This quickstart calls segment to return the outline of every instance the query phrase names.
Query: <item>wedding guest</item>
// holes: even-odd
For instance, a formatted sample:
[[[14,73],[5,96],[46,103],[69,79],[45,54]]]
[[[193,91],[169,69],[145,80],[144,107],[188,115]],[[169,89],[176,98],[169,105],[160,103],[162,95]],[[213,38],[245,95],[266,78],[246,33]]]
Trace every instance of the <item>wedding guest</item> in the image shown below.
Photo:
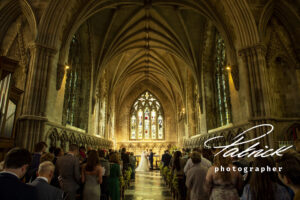
[[[88,155],[87,162],[87,163],[82,166],[81,179],[84,184],[83,195],[83,200],[99,200],[101,195],[100,186],[102,182],[102,167],[101,167],[97,151],[93,150],[91,150]]]
[[[56,148],[57,147],[51,146],[49,149],[49,153],[55,154],[54,153],[54,152]]]
[[[172,156],[170,155],[168,150],[165,150],[164,154],[162,155],[162,159],[161,160],[163,164],[163,167],[168,166],[169,166]]]
[[[244,188],[241,200],[290,200],[290,197],[286,189],[282,186],[277,183],[275,174],[271,172],[267,172],[253,171],[251,175],[250,182],[250,184],[247,184]],[[269,167],[273,168],[274,166],[271,161],[270,158],[263,158],[259,157],[255,159],[253,163],[253,167],[261,169],[263,167],[269,166]]]
[[[32,161],[28,170],[25,177],[26,178],[26,182],[32,182],[36,177],[36,173],[38,169],[40,162],[41,155],[46,152],[47,145],[46,143],[42,141],[37,143],[34,148],[34,152],[32,156]]]
[[[110,154],[114,151],[111,149],[109,149],[107,155],[106,154],[106,159],[109,160],[109,158]]]
[[[2,172],[0,172],[0,200],[37,200],[36,192],[35,188],[22,182],[20,180],[25,174],[28,168],[31,163],[32,158],[30,152],[25,149],[18,148],[14,148],[8,152],[5,158],[4,163],[4,168]]]
[[[201,160],[200,165],[204,166],[202,167],[210,168],[211,166],[211,162],[207,159],[202,156],[202,152],[199,148],[195,148],[194,147],[193,152],[197,152],[200,153],[201,157]],[[189,158],[186,163],[185,167],[184,168],[184,173],[187,174],[188,170],[192,168],[194,164],[193,163],[191,159],[192,158]]]
[[[181,157],[187,161],[189,158],[190,150],[191,149],[187,148],[182,150],[185,150],[183,152],[183,156]]]
[[[52,162],[48,161],[44,161],[46,162],[41,162],[38,169],[38,177],[31,183],[29,184],[35,187],[37,191],[37,194],[38,200],[62,200],[63,198],[63,191],[49,184],[53,178],[54,172],[55,167]]]
[[[131,175],[131,179],[135,179],[135,175],[136,161],[136,157],[135,157],[133,152],[131,152],[130,155],[129,160],[130,158],[130,164],[132,171]]]
[[[123,170],[127,170],[129,166],[130,162],[129,161],[129,156],[126,151],[126,148],[122,148],[121,153],[121,159],[123,163]]]
[[[276,158],[277,167],[282,167],[282,171],[278,171],[278,176],[282,183],[292,189],[295,195],[293,200],[300,200],[300,154],[295,151],[291,151],[286,153],[281,157]]]
[[[51,181],[51,185],[55,187],[60,188],[59,179],[58,180],[59,174],[57,167],[56,166],[54,173],[54,175]],[[54,156],[55,156],[53,160],[53,164],[56,165],[57,159],[62,156],[64,155],[64,153],[63,149],[58,147],[58,149],[57,147],[54,151]]]
[[[56,164],[57,158],[63,156],[64,154],[64,150],[61,148],[59,147],[54,150],[54,155],[55,157],[53,161],[54,165]]]
[[[174,154],[174,158],[173,162],[172,169],[174,176],[176,176],[178,183],[179,196],[179,200],[185,200],[186,198],[186,192],[187,190],[185,184],[185,177],[183,169],[184,169],[185,163],[185,159],[181,159],[182,155],[180,151],[176,151]]]
[[[110,168],[109,185],[109,191],[111,200],[120,200],[120,186],[119,177],[121,176],[120,169],[119,158],[117,153],[112,153],[110,156],[110,161],[111,163]]]
[[[212,163],[214,158],[214,154],[213,151],[215,150],[211,149],[203,148],[201,150],[201,156],[208,160],[211,164]]]
[[[243,168],[245,167],[249,167],[250,163],[245,159],[247,158],[242,158],[234,157],[233,160],[233,164],[234,166]],[[241,174],[243,175],[245,174],[242,170]]]
[[[109,161],[104,158],[105,157],[105,153],[104,150],[99,150],[98,152],[99,156],[99,160],[101,165],[105,170],[103,171],[105,171],[102,177],[102,183],[100,184],[101,188],[101,197],[104,199],[108,199],[109,195],[109,184],[108,186],[110,171],[110,166]]]
[[[79,149],[79,159],[81,163],[85,162],[87,157],[86,154],[86,148],[83,146],[82,145]]]
[[[227,157],[223,157],[223,155],[219,154],[215,156],[214,163],[208,170],[206,178],[206,188],[209,195],[209,199],[212,200],[238,200],[240,199],[238,193],[242,188],[243,184],[241,175],[238,171],[234,171],[233,168],[232,161],[231,163],[231,158]],[[230,171],[224,170],[225,171],[218,170],[222,167],[221,166],[226,169],[230,167]]]
[[[65,155],[58,158],[56,164],[58,171],[62,181],[62,188],[65,193],[67,193],[67,199],[70,200],[75,200],[76,198],[76,191],[79,189],[80,179],[79,159],[77,157],[79,153],[78,146],[75,144],[71,144],[69,147],[69,152]]]
[[[41,155],[40,159],[40,163],[47,161],[53,162],[54,158],[54,154],[50,153],[45,153]]]
[[[200,164],[201,162],[201,154],[197,152],[193,152],[190,157],[193,163],[193,167],[187,172],[186,181],[186,185],[187,187],[190,191],[190,200],[206,200],[208,199],[208,195],[206,189],[205,191],[204,187],[206,176],[208,169]]]

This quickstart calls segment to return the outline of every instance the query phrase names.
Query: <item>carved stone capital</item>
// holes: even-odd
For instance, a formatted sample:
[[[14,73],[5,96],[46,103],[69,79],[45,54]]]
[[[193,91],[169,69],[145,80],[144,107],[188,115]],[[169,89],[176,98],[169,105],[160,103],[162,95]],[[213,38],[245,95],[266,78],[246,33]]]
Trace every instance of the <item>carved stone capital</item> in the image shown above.
[[[266,56],[267,49],[265,45],[261,44],[259,44],[249,47],[241,49],[238,52],[239,56],[243,56],[242,57],[245,62],[245,59],[249,56],[257,54],[256,55]]]
[[[53,47],[49,47],[43,44],[39,43],[35,43],[37,42],[33,43],[30,43],[28,46],[28,47],[31,51],[34,50],[45,51],[50,54],[53,55],[55,55],[58,51],[57,49]]]

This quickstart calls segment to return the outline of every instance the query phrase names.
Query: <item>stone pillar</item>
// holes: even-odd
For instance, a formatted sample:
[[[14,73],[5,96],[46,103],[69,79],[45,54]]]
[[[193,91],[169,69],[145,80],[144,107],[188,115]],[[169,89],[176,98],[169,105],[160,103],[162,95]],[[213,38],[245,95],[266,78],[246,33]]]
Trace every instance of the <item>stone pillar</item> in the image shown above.
[[[270,115],[269,88],[268,77],[266,66],[266,50],[264,46],[260,45],[255,45],[257,46],[250,47],[239,51],[239,55],[241,56],[244,63],[245,69],[246,67],[246,72],[240,80],[242,81],[246,81],[249,88],[249,115],[250,113],[249,120],[251,122],[253,122],[253,125],[263,124],[264,123],[268,123],[268,118]],[[266,133],[269,128],[263,127],[255,130],[255,135],[261,135]],[[271,144],[273,135],[270,135],[270,137],[265,137],[264,142]]]
[[[265,56],[266,52],[265,47],[261,45],[255,46],[240,50],[239,53],[242,57],[246,68],[247,73],[243,79],[248,81],[249,88],[250,110],[250,116],[253,118],[259,118],[269,116],[269,94],[266,69],[266,65]]]
[[[23,104],[21,115],[18,122],[17,141],[18,145],[32,150],[36,142],[46,139],[43,134],[44,128],[44,123],[47,119],[46,114],[47,98],[49,82],[49,76],[54,55],[58,52],[55,49],[35,43],[30,48],[30,55],[31,57],[28,72],[25,89],[24,95]]]

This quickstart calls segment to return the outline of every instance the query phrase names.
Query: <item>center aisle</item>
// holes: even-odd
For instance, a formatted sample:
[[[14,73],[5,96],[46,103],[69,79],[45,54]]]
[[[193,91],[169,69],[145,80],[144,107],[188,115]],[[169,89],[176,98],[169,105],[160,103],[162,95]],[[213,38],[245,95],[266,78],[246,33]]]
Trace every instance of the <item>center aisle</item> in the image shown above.
[[[159,171],[151,171],[149,172],[138,172],[136,173],[135,182],[131,182],[131,186],[125,191],[125,200],[170,200],[172,199],[171,194],[168,187],[166,185],[161,176]]]

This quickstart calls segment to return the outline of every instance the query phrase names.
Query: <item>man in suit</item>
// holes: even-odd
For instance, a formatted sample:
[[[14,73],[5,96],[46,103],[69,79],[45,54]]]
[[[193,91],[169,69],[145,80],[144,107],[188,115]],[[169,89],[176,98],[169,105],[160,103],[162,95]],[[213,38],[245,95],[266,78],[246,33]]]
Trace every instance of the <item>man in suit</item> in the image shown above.
[[[152,152],[152,149],[150,149],[149,161],[150,163],[150,170],[153,170],[153,158],[155,153]]]
[[[170,155],[168,150],[165,150],[165,152],[162,156],[161,162],[162,160],[163,164],[163,167],[168,166],[169,166],[171,158],[173,157]]]
[[[69,152],[65,155],[58,158],[56,164],[57,170],[58,168],[59,175],[62,181],[62,188],[65,193],[66,193],[67,197],[68,200],[75,200],[76,198],[76,192],[79,188],[80,181],[80,177],[79,160],[77,156],[78,156],[79,152],[78,146],[75,144],[71,144],[69,147]]]
[[[32,160],[28,170],[25,176],[26,180],[26,182],[31,182],[36,178],[36,174],[40,163],[40,159],[42,154],[45,153],[47,146],[47,144],[46,143],[42,141],[43,142],[38,142],[36,145],[35,143],[34,152],[32,155]]]
[[[121,158],[123,162],[123,170],[127,170],[130,164],[129,156],[126,151],[126,148],[122,148],[121,153]]]
[[[14,148],[8,152],[5,158],[4,163],[4,168],[0,175],[0,200],[37,200],[35,188],[24,183],[20,180],[25,174],[31,162],[31,155],[29,151],[25,149],[18,148]]]
[[[62,200],[63,198],[63,191],[49,184],[50,183],[52,178],[53,178],[55,167],[52,162],[48,161],[47,161],[40,163],[38,170],[38,176],[30,185],[34,186],[37,190],[37,194],[38,200]]]

